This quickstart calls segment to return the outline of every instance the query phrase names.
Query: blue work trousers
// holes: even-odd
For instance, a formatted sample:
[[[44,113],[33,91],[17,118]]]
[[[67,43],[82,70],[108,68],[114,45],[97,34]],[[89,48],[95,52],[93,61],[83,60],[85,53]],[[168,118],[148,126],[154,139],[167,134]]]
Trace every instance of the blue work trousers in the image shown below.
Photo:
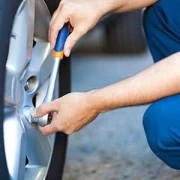
[[[150,148],[155,154],[157,156],[169,166],[175,169],[180,169],[180,93],[172,96],[161,99],[153,103],[147,110],[144,115],[143,120],[143,124],[144,128]],[[154,61],[157,62],[166,57],[172,54],[180,51],[180,0],[158,0],[158,2],[145,10],[144,15],[144,28],[149,48],[153,57]],[[180,66],[179,71],[180,73]],[[163,70],[166,71],[166,69]]]

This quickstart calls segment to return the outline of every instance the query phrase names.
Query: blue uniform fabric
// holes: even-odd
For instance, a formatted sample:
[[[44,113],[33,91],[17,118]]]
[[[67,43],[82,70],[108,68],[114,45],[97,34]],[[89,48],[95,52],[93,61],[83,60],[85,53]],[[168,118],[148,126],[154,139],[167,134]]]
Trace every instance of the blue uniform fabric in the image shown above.
[[[149,145],[152,150],[155,154],[157,156],[169,166],[175,169],[180,169],[180,94],[161,99],[152,104],[147,110],[144,115],[143,120],[143,124]],[[160,0],[150,7],[145,10],[144,17],[144,28],[147,39],[148,45],[153,57],[154,61],[157,62],[162,59],[172,54],[180,51],[180,0]]]

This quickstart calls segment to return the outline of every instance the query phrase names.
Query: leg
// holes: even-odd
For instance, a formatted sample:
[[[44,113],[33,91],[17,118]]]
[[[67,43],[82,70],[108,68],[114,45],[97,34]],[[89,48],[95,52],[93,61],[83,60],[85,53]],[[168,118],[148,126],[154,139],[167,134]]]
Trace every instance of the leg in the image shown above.
[[[166,98],[162,99],[156,102],[149,107],[146,112],[143,119],[143,123],[147,138],[150,147],[155,154],[168,165],[173,168],[178,169],[180,169],[180,95],[176,95]]]
[[[153,152],[162,160],[171,167],[176,169],[180,169],[180,106],[180,95],[176,95],[166,98],[162,99],[152,104],[147,110],[145,114],[143,119],[143,123],[148,142]],[[180,18],[179,13],[180,1],[178,0],[170,1],[172,0],[159,0],[158,2],[146,10],[144,16],[144,28],[150,50],[153,56],[155,62],[156,62],[176,52],[180,51]]]
[[[149,48],[152,54],[155,61],[155,62],[164,58],[176,52],[180,51],[180,14],[179,16],[180,1],[178,0],[173,0],[173,4],[171,0],[160,0],[152,6],[148,8],[147,9],[144,14],[144,28]]]

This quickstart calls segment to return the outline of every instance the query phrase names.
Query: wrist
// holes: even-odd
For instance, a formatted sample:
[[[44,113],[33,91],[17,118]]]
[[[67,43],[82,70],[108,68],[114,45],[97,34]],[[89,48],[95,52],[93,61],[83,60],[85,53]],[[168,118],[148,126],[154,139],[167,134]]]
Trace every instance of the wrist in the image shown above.
[[[119,13],[119,9],[121,9],[123,7],[127,0],[109,0],[106,4],[107,7],[104,9],[108,12],[105,13],[116,13],[118,11]]]
[[[92,108],[99,113],[103,113],[109,110],[110,109],[106,106],[105,99],[104,97],[103,99],[103,93],[102,95],[101,89],[95,89],[97,90],[92,90],[88,92],[87,91],[88,100],[89,104],[91,107]]]
[[[124,3],[125,5],[126,0],[108,0],[104,2],[103,0],[103,2],[98,0],[98,2],[100,2],[99,6],[99,10],[102,17],[103,16],[109,13],[114,13],[118,11],[119,11],[119,8],[120,10],[122,6],[123,8]]]

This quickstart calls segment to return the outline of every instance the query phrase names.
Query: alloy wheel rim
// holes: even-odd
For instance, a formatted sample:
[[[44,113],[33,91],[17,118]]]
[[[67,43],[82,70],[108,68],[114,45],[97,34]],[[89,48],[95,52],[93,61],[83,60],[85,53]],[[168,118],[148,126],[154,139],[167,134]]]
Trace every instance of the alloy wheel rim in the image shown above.
[[[4,139],[6,156],[8,168],[11,179],[15,180],[26,179],[26,180],[31,179],[35,180],[38,179],[45,179],[49,167],[54,145],[55,135],[48,136],[46,137],[42,135],[38,129],[36,124],[30,124],[25,117],[23,113],[23,108],[27,107],[36,107],[43,103],[43,99],[46,95],[51,70],[53,63],[49,44],[47,38],[50,16],[47,8],[43,0],[24,0],[20,6],[15,17],[10,42],[9,54],[6,66],[6,80],[4,102]],[[55,91],[54,98],[58,97],[58,92]]]

